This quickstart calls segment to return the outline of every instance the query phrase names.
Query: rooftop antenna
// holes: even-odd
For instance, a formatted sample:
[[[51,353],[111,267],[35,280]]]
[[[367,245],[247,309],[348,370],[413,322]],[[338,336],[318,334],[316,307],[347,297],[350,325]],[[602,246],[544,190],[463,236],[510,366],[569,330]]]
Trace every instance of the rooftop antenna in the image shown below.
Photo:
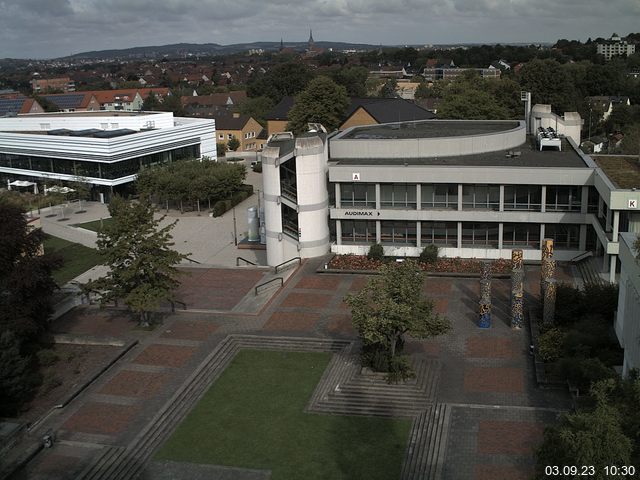
[[[526,133],[528,134],[532,133],[532,129],[530,124],[531,104],[531,92],[521,91],[520,96],[521,94],[521,99],[525,104],[525,115]]]

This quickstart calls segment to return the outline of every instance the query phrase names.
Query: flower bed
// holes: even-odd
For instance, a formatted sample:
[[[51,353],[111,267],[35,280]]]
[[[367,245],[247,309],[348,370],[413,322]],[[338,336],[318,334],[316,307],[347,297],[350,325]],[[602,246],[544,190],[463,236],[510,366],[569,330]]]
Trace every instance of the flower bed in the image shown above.
[[[429,272],[448,273],[480,273],[480,265],[483,260],[473,259],[456,258],[439,258],[434,264],[420,263],[421,269]],[[378,270],[383,263],[393,261],[394,258],[387,257],[384,261],[374,260],[370,260],[365,256],[348,254],[346,255],[337,255],[332,258],[328,265],[328,269],[345,270],[354,270],[373,271]],[[508,274],[511,270],[511,260],[501,259],[492,260],[492,272],[495,274]]]

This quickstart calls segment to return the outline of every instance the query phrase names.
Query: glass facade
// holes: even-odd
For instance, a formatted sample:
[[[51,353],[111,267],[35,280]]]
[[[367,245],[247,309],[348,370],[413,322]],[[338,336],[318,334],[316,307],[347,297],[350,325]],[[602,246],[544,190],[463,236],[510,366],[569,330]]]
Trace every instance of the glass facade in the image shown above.
[[[421,222],[421,242],[422,246],[433,244],[442,247],[457,247],[457,232],[458,234],[457,222]]]
[[[344,183],[340,185],[340,202],[342,207],[376,208],[376,203],[375,184]]]
[[[545,238],[550,238],[554,240],[554,249],[564,249],[577,250],[579,247],[579,225],[565,224],[545,224]]]
[[[342,235],[342,244],[370,244],[376,242],[376,221],[355,220],[353,221],[346,220],[341,221]]]
[[[421,186],[421,209],[450,209],[457,210],[458,206],[458,184],[425,184]]]
[[[463,200],[462,205],[463,209],[499,210],[500,202],[500,187],[497,185],[463,185]]]
[[[463,222],[462,227],[462,247],[475,247],[498,248],[498,237],[499,225],[496,223],[475,223]]]
[[[581,200],[582,186],[547,186],[546,191],[546,203],[545,205],[546,211],[567,211],[580,212],[581,208]]]
[[[508,210],[541,211],[541,206],[542,190],[541,186],[531,185],[505,185],[504,190],[504,211]]]
[[[74,160],[37,156],[28,156],[0,153],[0,167],[4,167],[35,171],[104,179],[116,179],[136,174],[143,167],[187,159],[200,157],[200,145],[189,146],[111,163]]]
[[[503,248],[510,248],[515,247],[536,249],[540,248],[540,224],[518,223],[503,223]]]
[[[397,184],[381,184],[381,207],[384,208],[412,209],[417,209],[416,197],[417,195],[416,184],[407,184],[399,183]]]
[[[416,235],[416,222],[408,221],[381,221],[381,243],[384,245],[411,246],[417,246]]]

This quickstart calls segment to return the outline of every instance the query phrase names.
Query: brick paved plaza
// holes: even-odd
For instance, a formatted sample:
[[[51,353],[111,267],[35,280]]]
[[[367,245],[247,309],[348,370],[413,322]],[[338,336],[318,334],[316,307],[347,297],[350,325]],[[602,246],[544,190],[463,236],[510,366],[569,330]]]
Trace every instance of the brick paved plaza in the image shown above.
[[[57,321],[53,330],[77,334],[135,339],[140,342],[75,400],[49,418],[44,427],[57,431],[57,442],[54,448],[41,452],[27,467],[20,478],[47,479],[71,478],[107,452],[107,446],[125,447],[133,442],[181,386],[229,334],[239,333],[278,337],[287,336],[357,340],[343,297],[362,288],[368,277],[361,275],[315,273],[322,259],[305,262],[256,314],[238,314],[233,308],[253,295],[253,287],[265,278],[265,270],[193,268],[184,279],[178,297],[187,304],[187,311],[162,314],[163,323],[152,331],[137,331],[134,320],[121,310],[78,309]],[[554,420],[559,411],[568,407],[568,400],[562,393],[537,389],[531,358],[528,354],[529,339],[527,330],[515,331],[509,327],[508,309],[509,280],[494,280],[492,289],[494,309],[492,328],[483,330],[476,327],[476,314],[479,291],[478,278],[427,278],[424,292],[433,299],[436,311],[447,316],[454,327],[449,335],[429,340],[409,339],[405,350],[414,357],[437,361],[441,366],[435,391],[436,403],[448,405],[451,413],[445,426],[447,432],[443,470],[439,478],[448,480],[523,479],[530,475],[534,464],[533,451],[540,442],[544,425]],[[536,294],[537,273],[531,269],[526,276],[527,299]]]

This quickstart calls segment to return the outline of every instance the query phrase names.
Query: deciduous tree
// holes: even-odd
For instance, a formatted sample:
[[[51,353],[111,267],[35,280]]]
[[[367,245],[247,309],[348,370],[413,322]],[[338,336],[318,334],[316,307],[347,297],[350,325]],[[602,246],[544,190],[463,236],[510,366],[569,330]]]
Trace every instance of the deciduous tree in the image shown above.
[[[415,261],[407,260],[399,264],[386,264],[381,269],[381,275],[370,279],[366,285],[359,293],[347,295],[345,301],[351,309],[353,324],[363,340],[363,363],[389,372],[391,377],[397,374],[400,378],[404,378],[411,373],[398,358],[404,343],[403,335],[408,334],[415,338],[427,338],[445,333],[450,329],[449,321],[434,312],[433,302],[423,296],[422,291],[424,274]]]
[[[115,197],[109,206],[109,211],[113,220],[102,228],[98,234],[97,246],[99,252],[104,258],[109,270],[105,276],[87,283],[82,287],[85,293],[98,293],[101,305],[122,299],[138,316],[141,325],[149,325],[151,318],[151,312],[157,309],[162,301],[174,301],[174,289],[179,285],[176,265],[187,256],[174,251],[171,232],[177,221],[161,228],[160,223],[162,219],[154,219],[154,210],[148,199],[135,203]]]
[[[349,100],[345,87],[338,85],[329,78],[324,76],[320,76],[311,81],[308,86],[297,98],[294,106],[289,113],[289,123],[287,128],[297,133],[301,133],[307,130],[307,123],[321,123],[329,131],[335,130],[341,123],[349,104]]]

